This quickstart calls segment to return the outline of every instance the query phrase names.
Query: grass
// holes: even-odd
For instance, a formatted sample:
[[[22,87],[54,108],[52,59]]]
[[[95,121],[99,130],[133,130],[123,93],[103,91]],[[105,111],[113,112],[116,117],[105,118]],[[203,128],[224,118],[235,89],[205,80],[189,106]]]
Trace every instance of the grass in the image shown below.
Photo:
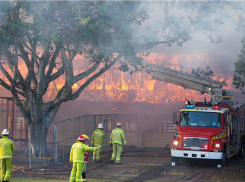
[[[25,181],[32,182],[65,182],[69,181],[69,177],[66,179],[49,179],[43,178],[29,177],[25,178],[21,177],[13,177],[9,180],[12,182],[27,182]],[[114,180],[95,180],[89,179],[89,182],[117,182]]]

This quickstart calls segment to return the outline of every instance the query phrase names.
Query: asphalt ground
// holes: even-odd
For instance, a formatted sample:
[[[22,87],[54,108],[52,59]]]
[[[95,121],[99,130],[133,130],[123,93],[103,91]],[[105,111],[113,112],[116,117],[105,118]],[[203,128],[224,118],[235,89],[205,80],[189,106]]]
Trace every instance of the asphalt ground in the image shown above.
[[[88,181],[130,182],[139,181],[172,181],[185,182],[206,181],[210,182],[217,181],[225,181],[229,182],[236,181],[245,181],[244,175],[245,173],[245,158],[241,159],[234,157],[228,160],[225,167],[217,168],[217,161],[201,160],[187,160],[181,159],[179,165],[175,166],[171,166],[171,159],[170,152],[163,150],[132,150],[125,153],[121,156],[121,160],[122,164],[110,164],[110,153],[104,153],[101,157],[102,163],[96,163],[92,162],[92,157],[90,154],[86,173]],[[22,169],[25,171],[18,170],[12,172],[13,181],[20,179],[37,179],[43,179],[43,181],[68,181],[70,172],[72,165],[67,162],[54,166],[49,166],[45,168],[40,168],[33,170],[28,170],[26,164],[20,164],[22,163],[14,164],[14,169]],[[24,173],[29,172],[31,173]]]

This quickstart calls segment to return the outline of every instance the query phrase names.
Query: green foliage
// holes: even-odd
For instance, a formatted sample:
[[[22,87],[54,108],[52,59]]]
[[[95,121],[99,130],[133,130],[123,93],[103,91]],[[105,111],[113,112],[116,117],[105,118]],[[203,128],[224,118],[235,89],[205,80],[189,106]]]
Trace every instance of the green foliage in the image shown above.
[[[235,86],[237,90],[239,88],[242,92],[244,95],[245,91],[244,93],[245,79],[245,36],[242,40],[242,47],[239,55],[238,56],[238,60],[234,63],[235,67],[235,69],[233,79],[233,83]]]
[[[2,48],[10,47],[17,43],[20,44],[25,44],[36,43],[40,48],[50,40],[53,44],[57,46],[57,43],[63,43],[66,47],[71,49],[75,47],[80,49],[79,53],[82,54],[87,51],[93,52],[93,54],[97,54],[110,55],[114,53],[122,54],[123,56],[122,62],[127,62],[135,68],[140,70],[141,62],[134,63],[131,59],[135,60],[137,56],[137,52],[134,47],[135,41],[132,37],[132,30],[128,27],[132,24],[139,24],[148,17],[145,10],[140,11],[140,13],[136,13],[136,9],[140,6],[140,2],[130,2],[126,1],[118,2],[112,1],[106,2],[100,1],[102,2],[77,1],[73,2],[67,1],[26,1],[20,1],[16,3],[12,2],[0,2],[0,12],[1,16],[0,31],[0,47]]]

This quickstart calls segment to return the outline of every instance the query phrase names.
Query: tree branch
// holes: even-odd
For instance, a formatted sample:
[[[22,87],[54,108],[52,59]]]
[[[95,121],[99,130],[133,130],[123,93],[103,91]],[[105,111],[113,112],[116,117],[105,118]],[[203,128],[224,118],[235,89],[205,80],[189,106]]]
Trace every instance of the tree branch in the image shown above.
[[[1,61],[0,63],[0,69],[2,72],[6,77],[11,84],[11,85],[16,87],[20,89],[24,89],[24,86],[22,84],[18,83],[15,82],[4,68],[2,65]]]
[[[24,41],[23,43],[32,53],[33,54],[40,60],[40,57],[27,45]]]
[[[100,64],[100,62],[96,62],[92,67],[85,71],[79,74],[73,78],[73,84],[74,84],[78,81],[84,78],[96,70]]]
[[[123,55],[119,54],[115,60],[108,65],[107,64],[104,68],[100,69],[100,71],[99,72],[95,74],[86,81],[76,92],[67,98],[67,100],[65,100],[65,101],[77,99],[75,98],[79,97],[80,94],[88,85],[102,74],[112,67],[121,57]]]
[[[10,85],[9,85],[5,82],[3,82],[5,81],[0,78],[0,85],[1,85],[5,88],[11,92],[11,90],[12,90]],[[26,98],[28,96],[22,92],[18,90],[16,90],[16,92]]]
[[[48,108],[55,106],[63,102],[65,102],[69,100],[73,100],[77,98],[82,91],[93,81],[97,78],[103,73],[109,69],[120,59],[122,55],[118,55],[116,59],[108,65],[107,65],[103,68],[97,73],[95,74],[86,81],[74,94],[68,95],[67,93],[63,94],[62,92],[65,92],[65,88],[63,87],[59,92],[60,96],[61,95],[58,99],[58,94],[55,100],[48,103],[44,104],[44,110],[48,110]]]
[[[59,51],[61,51],[61,53],[64,69],[65,74],[66,78],[66,80],[65,84],[66,84],[68,89],[67,92],[70,93],[72,92],[72,88],[71,90],[72,84],[73,74],[72,61],[77,53],[77,51],[73,52],[71,56],[70,55],[69,59],[67,59],[66,54],[64,49],[63,48]]]
[[[27,111],[25,109],[20,99],[19,100],[19,96],[16,94],[18,93],[17,90],[12,90],[11,92],[15,100],[15,102],[22,114],[25,119],[27,120],[29,126],[31,124],[30,121],[30,113]]]
[[[34,50],[35,54],[32,54],[31,62],[33,62],[33,68],[35,63],[36,66],[38,70],[39,68],[39,64],[37,60],[36,53],[36,42],[35,40],[33,44],[32,42],[32,49]]]
[[[58,71],[49,77],[49,83],[56,79],[63,74],[64,74],[64,66],[62,66]]]
[[[18,70],[17,72],[18,68],[18,56],[14,56],[13,59],[14,64],[13,71],[14,69],[13,75],[13,79],[15,83],[17,80]],[[13,55],[17,55],[18,54],[18,50],[17,46],[14,46]]]
[[[179,37],[171,40],[165,41],[160,41],[150,42],[146,44],[139,46],[139,48],[148,47],[149,46],[153,46],[161,44],[165,44],[172,43],[178,40],[179,38]]]
[[[227,18],[233,23],[237,26],[244,32],[245,30],[244,31],[245,27],[241,26],[229,13],[224,14],[222,13],[211,11],[208,12],[214,13]],[[224,7],[222,7],[224,11],[225,13]]]
[[[48,61],[50,57],[49,53],[49,49],[51,44],[51,42],[47,42],[46,44],[45,42],[44,49],[44,50],[42,55],[40,59],[45,62],[44,67],[45,65],[45,68],[48,63]]]
[[[60,49],[60,47],[56,47],[55,51],[51,59],[48,71],[47,72],[46,76],[50,76],[52,72],[54,67],[55,67],[55,61],[59,53]]]
[[[31,62],[30,61],[28,57],[28,55],[24,49],[23,45],[19,43],[18,42],[18,46],[21,54],[20,55],[20,56],[24,61],[28,69],[28,67],[29,67]]]
[[[6,61],[9,67],[14,74],[15,70],[17,72],[17,76],[20,81],[23,82],[23,78],[18,69],[16,70],[14,69],[15,67],[13,63],[12,57],[9,55],[12,55],[5,47],[4,51],[4,55],[6,59]]]

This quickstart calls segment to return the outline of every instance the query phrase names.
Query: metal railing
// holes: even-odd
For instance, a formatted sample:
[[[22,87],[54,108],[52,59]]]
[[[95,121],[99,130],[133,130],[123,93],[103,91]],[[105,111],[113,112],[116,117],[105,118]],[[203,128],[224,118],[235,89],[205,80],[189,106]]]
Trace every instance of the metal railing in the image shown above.
[[[61,163],[64,161],[69,160],[70,151],[72,144],[76,142],[77,137],[83,134],[87,134],[91,138],[94,130],[96,130],[99,123],[103,123],[105,132],[107,136],[104,146],[104,150],[109,149],[109,141],[111,130],[115,128],[118,121],[122,122],[125,128],[125,115],[122,113],[118,113],[116,114],[96,114],[86,115],[49,124],[35,125],[29,126],[28,130],[29,140],[29,167],[32,168],[51,165]],[[35,157],[32,157],[32,149],[37,147],[39,152],[40,150],[40,154],[35,154],[39,156],[39,158]],[[39,141],[32,142],[31,139],[34,135],[38,135]]]

